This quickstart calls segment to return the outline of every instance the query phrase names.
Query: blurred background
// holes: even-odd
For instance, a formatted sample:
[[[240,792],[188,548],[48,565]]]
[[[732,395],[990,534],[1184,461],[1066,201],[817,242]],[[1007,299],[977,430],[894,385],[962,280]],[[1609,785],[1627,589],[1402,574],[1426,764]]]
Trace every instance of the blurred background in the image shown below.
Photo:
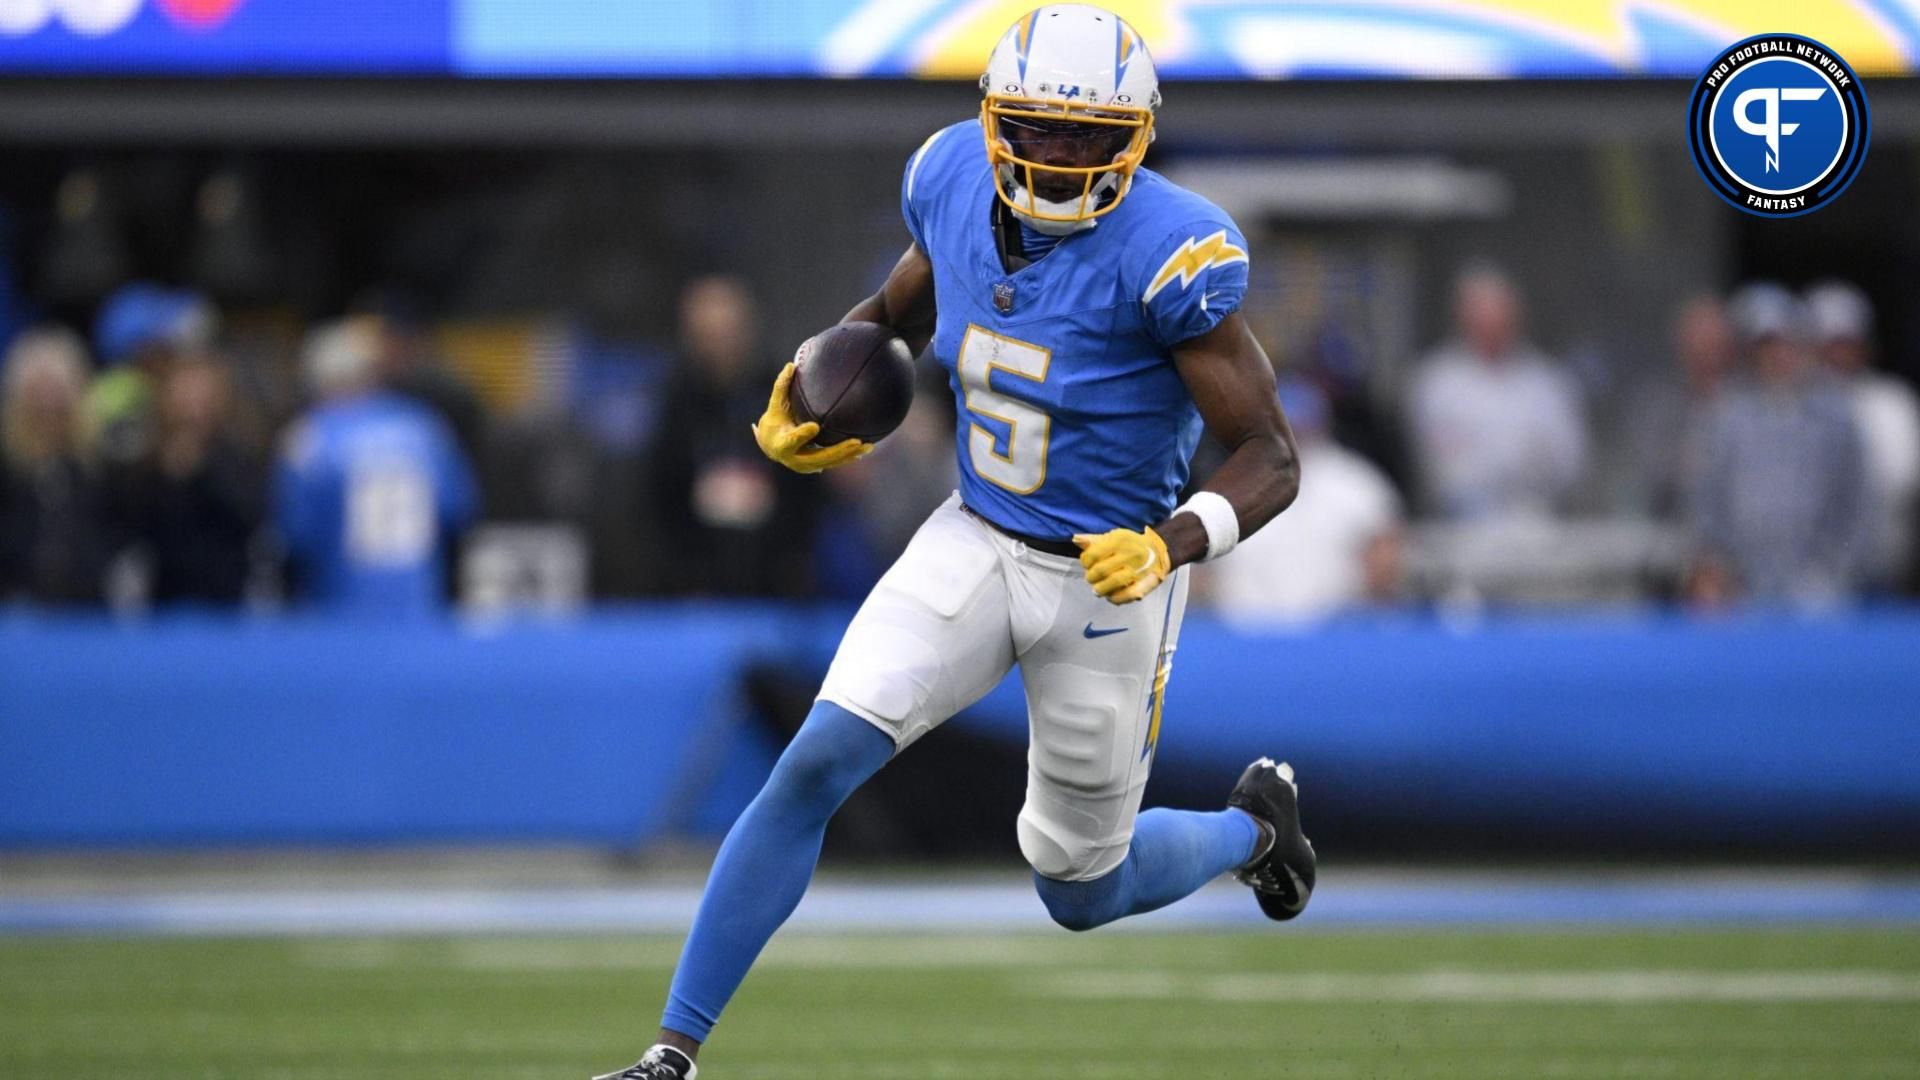
[[[977,76],[992,42],[1028,5],[977,0],[745,0],[681,5],[565,0],[0,0],[0,928],[496,926],[679,926],[714,845],[803,715],[852,609],[954,482],[952,396],[930,360],[909,422],[865,462],[818,478],[788,475],[760,457],[746,430],[792,348],[873,290],[909,240],[897,214],[902,165],[929,132],[978,111]],[[1920,12],[1903,0],[1797,2],[1117,2],[1154,49],[1166,96],[1149,165],[1223,205],[1252,241],[1251,318],[1303,448],[1305,483],[1293,510],[1197,578],[1149,802],[1215,807],[1245,760],[1269,752],[1298,766],[1327,879],[1315,912],[1332,922],[1414,918],[1458,900],[1462,918],[1579,918],[1616,909],[1487,877],[1441,903],[1409,867],[1823,866],[1797,884],[1701,885],[1674,917],[1914,919],[1920,810],[1920,404]],[[1690,162],[1684,120],[1691,83],[1718,49],[1764,30],[1818,37],[1864,77],[1873,120],[1869,162],[1844,198],[1810,217],[1764,221],[1721,203]],[[980,867],[1022,889],[1011,823],[1023,789],[1024,702],[1011,683],[900,759],[835,824],[828,861]],[[183,889],[418,883],[668,889],[584,909],[384,905],[302,908],[153,906]]]
[[[714,847],[804,715],[852,609],[954,482],[952,395],[930,360],[911,419],[866,461],[823,477],[790,476],[759,456],[746,429],[792,348],[872,291],[909,240],[898,218],[901,165],[929,133],[976,112],[984,56],[1027,4],[981,0],[0,0],[0,1071],[19,1076],[524,1076],[607,1066],[638,1053]],[[1299,767],[1322,887],[1299,932],[1253,936],[1254,904],[1224,883],[1100,946],[1001,940],[1047,928],[1016,848],[1026,709],[1010,683],[896,761],[836,819],[823,876],[713,1060],[739,1077],[1245,1074],[1284,1000],[1293,1040],[1340,1076],[1909,1076],[1920,1057],[1920,606],[1920,10],[1905,0],[1364,0],[1116,2],[1152,46],[1165,86],[1151,166],[1227,208],[1253,243],[1249,313],[1303,448],[1305,486],[1285,517],[1198,574],[1148,802],[1216,808],[1244,762],[1268,752]],[[1768,30],[1814,36],[1856,67],[1872,108],[1872,148],[1859,179],[1830,209],[1778,222],[1730,209],[1698,177],[1686,145],[1687,94],[1720,47]],[[881,930],[951,938],[805,938]]]

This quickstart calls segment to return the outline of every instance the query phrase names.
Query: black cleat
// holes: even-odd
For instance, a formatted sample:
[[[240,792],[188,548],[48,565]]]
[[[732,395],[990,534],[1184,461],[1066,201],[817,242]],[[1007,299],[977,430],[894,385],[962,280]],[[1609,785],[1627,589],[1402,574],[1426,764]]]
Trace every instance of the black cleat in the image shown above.
[[[695,1080],[697,1069],[692,1059],[679,1050],[663,1045],[654,1045],[634,1065],[623,1070],[598,1076],[592,1080]]]
[[[1301,831],[1293,770],[1290,765],[1262,757],[1245,770],[1228,798],[1229,806],[1241,809],[1253,816],[1261,827],[1263,842],[1257,854],[1235,873],[1236,880],[1251,887],[1264,914],[1277,921],[1291,920],[1305,909],[1315,884],[1316,856],[1311,844]]]

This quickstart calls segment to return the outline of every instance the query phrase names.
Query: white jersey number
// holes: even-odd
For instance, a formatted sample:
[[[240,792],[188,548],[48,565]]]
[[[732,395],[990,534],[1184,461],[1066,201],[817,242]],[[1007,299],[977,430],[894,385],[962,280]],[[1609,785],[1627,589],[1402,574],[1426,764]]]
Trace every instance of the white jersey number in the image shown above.
[[[1030,494],[1044,484],[1051,419],[1044,411],[995,391],[989,384],[991,372],[998,370],[1012,376],[1044,382],[1050,361],[1050,350],[969,325],[959,351],[958,368],[967,411],[1007,424],[1006,454],[999,452],[995,433],[977,423],[970,424],[969,446],[974,469],[979,476],[1016,494]]]
[[[347,548],[353,560],[361,566],[393,568],[416,564],[429,555],[438,537],[433,489],[430,478],[416,465],[404,462],[388,462],[375,465],[363,465],[349,471],[346,511]]]

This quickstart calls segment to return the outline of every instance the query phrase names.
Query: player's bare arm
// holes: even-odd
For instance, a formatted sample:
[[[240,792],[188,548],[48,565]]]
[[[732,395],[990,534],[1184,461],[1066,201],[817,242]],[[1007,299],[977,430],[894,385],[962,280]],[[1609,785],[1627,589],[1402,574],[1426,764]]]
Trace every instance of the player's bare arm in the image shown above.
[[[1238,537],[1248,536],[1290,506],[1297,494],[1301,473],[1296,445],[1275,390],[1273,368],[1240,312],[1228,316],[1210,331],[1173,347],[1173,356],[1180,375],[1198,407],[1208,432],[1230,455],[1201,489],[1223,497],[1235,513]],[[1208,556],[1209,533],[1198,513],[1177,511],[1154,528],[1166,545],[1173,568]]]
[[[1227,460],[1197,495],[1161,522],[1141,530],[1116,528],[1100,535],[1076,535],[1088,583],[1097,594],[1118,605],[1144,599],[1181,565],[1219,556],[1285,509],[1297,495],[1299,479],[1298,453],[1275,391],[1272,366],[1239,312],[1223,317],[1213,328],[1171,348],[1174,363],[1210,434],[1230,452]]]
[[[879,291],[857,304],[843,317],[842,322],[870,322],[889,327],[904,341],[916,357],[925,350],[934,333],[936,322],[933,267],[925,252],[916,243],[910,245],[897,262]]]

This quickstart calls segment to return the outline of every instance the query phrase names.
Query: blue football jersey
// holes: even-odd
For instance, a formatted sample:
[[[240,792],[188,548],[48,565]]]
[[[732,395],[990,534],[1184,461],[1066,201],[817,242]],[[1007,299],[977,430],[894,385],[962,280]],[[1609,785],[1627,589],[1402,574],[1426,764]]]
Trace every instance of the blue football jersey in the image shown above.
[[[902,188],[903,215],[913,238],[932,262],[938,318],[931,351],[947,372],[959,407],[956,437],[963,499],[976,512],[1010,531],[1049,539],[1157,524],[1173,510],[1203,425],[1173,361],[1171,347],[1207,331],[1242,305],[1248,281],[1247,245],[1238,228],[1219,207],[1143,168],[1118,206],[1035,262],[1011,274],[1001,264],[992,227],[993,185],[978,119],[934,133],[908,161]]]
[[[477,510],[476,483],[453,435],[436,414],[411,400],[386,393],[326,404],[310,412],[289,434],[276,479],[276,523],[290,555],[303,569],[310,600],[329,611],[384,617],[425,614],[440,610],[447,537],[468,525]]]

